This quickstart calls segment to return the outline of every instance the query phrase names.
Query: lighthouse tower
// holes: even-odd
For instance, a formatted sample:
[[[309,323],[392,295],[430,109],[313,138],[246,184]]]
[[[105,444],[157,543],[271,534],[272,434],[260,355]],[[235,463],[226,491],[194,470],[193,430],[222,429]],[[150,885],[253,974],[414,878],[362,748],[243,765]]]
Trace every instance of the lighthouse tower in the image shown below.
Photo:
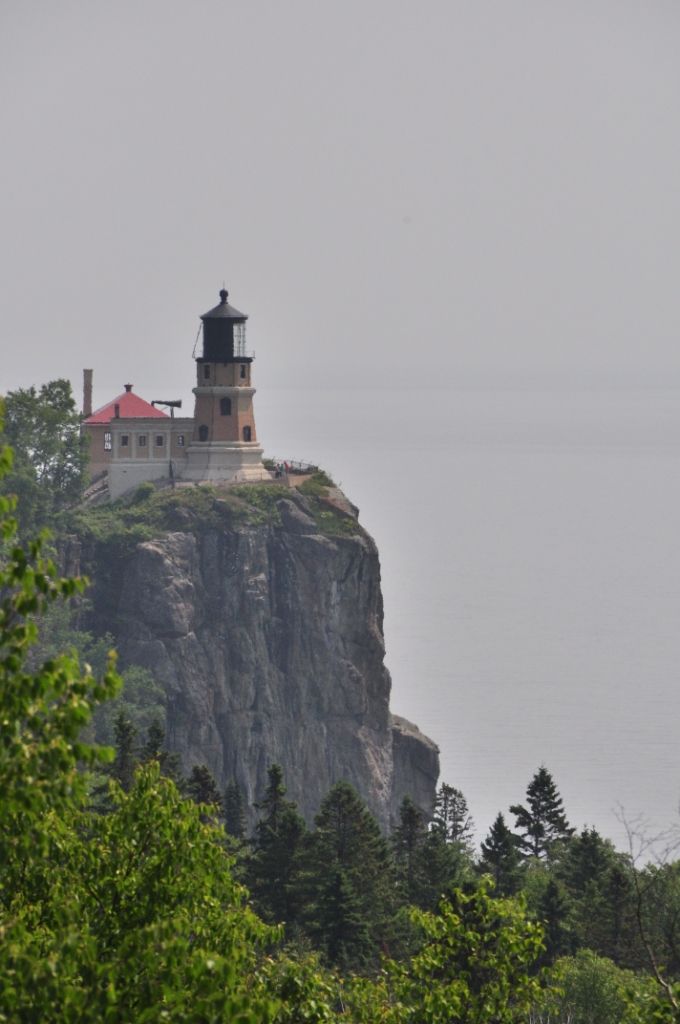
[[[264,479],[270,477],[262,463],[262,450],[257,441],[253,405],[255,390],[251,385],[252,357],[246,354],[245,335],[247,317],[228,303],[228,292],[223,289],[220,293],[220,303],[201,317],[203,324],[202,354],[196,359],[197,381],[193,390],[195,397],[194,427],[191,441],[187,448],[187,463],[181,474],[184,479],[199,481],[248,481]]]

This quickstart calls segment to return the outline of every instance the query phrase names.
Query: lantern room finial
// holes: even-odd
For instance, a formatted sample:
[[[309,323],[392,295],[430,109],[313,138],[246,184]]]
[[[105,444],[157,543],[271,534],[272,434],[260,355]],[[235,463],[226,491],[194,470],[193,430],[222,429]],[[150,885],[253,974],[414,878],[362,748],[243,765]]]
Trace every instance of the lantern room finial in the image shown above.
[[[226,304],[228,297],[228,292],[224,287],[220,290],[219,294],[221,301],[222,304]]]

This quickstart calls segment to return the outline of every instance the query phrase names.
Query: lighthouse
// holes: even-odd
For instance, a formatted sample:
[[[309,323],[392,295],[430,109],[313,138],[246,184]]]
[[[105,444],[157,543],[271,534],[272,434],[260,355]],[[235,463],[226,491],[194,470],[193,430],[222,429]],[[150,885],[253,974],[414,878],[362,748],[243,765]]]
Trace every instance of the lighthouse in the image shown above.
[[[252,370],[253,356],[246,352],[246,315],[229,304],[227,291],[222,288],[218,305],[202,315],[202,352],[196,359],[195,407],[192,436],[186,451],[186,464],[181,474],[184,479],[199,481],[248,481],[268,479],[269,475],[262,464],[262,450],[257,440],[253,403],[255,389],[252,385]]]

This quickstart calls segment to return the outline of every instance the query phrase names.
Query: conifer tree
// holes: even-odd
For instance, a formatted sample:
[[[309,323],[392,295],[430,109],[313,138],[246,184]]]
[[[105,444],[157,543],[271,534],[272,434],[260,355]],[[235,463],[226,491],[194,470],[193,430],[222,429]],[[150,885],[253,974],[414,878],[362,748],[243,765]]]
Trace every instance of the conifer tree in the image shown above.
[[[213,775],[205,765],[194,765],[185,785],[186,792],[195,803],[210,805],[214,806],[219,814],[222,810],[222,799]]]
[[[354,922],[353,927],[359,928],[356,915],[360,915],[361,929],[366,928],[371,937],[374,953],[380,947],[391,924],[394,894],[389,848],[376,822],[353,787],[348,782],[339,782],[333,786],[323,801],[316,819],[316,830],[309,839],[307,861],[310,907],[307,917],[307,926],[312,936],[332,959],[331,939],[333,924],[326,913],[329,879],[335,902],[335,910]],[[359,966],[365,962],[367,952],[358,945],[353,965]],[[347,901],[346,911],[341,911],[337,903],[341,898]],[[337,881],[337,874],[341,873],[341,882]]]
[[[327,957],[330,962],[342,969],[352,968],[366,963],[370,958],[373,948],[369,927],[360,896],[342,868],[336,867],[330,869],[321,886],[316,909],[316,925],[318,933],[322,935]]]
[[[458,843],[467,847],[471,844],[474,831],[474,823],[469,811],[466,799],[460,790],[443,782],[436,795],[433,828],[440,829],[447,842]]]
[[[234,780],[226,785],[222,802],[223,806],[224,824],[226,831],[237,840],[243,840],[245,836],[245,816],[242,796],[240,788]]]
[[[399,813],[399,823],[392,833],[392,845],[398,881],[407,902],[420,905],[423,887],[423,851],[427,842],[428,832],[424,815],[409,796],[405,796],[402,802]]]
[[[493,878],[496,891],[502,896],[510,896],[516,893],[520,885],[519,856],[516,837],[506,825],[503,815],[499,813],[493,823],[488,836],[481,844],[481,859],[479,863],[479,870],[483,873],[489,874]]]
[[[556,843],[573,835],[574,829],[570,827],[565,816],[562,800],[550,772],[542,765],[532,778],[527,789],[527,798],[528,808],[521,805],[512,805],[510,811],[516,816],[516,828],[520,830],[518,839],[520,847],[526,856],[541,858],[548,857]]]
[[[304,821],[297,809],[297,805],[285,798],[286,791],[281,766],[274,764],[268,769],[268,783],[263,799],[256,807],[263,815],[256,827],[253,842],[253,855],[248,866],[248,884],[259,912],[269,921],[282,922],[291,927],[298,918],[300,896],[299,883],[301,845],[306,830]]]
[[[435,824],[428,830],[425,817],[410,798],[406,797],[401,805],[399,823],[392,833],[392,846],[398,886],[404,899],[409,903],[427,910],[434,910],[443,896],[454,887],[464,885],[472,875],[472,862],[467,848],[460,843],[447,841],[444,830]]]
[[[612,843],[604,838],[593,828],[587,828],[568,841],[556,867],[557,876],[566,886],[572,901],[573,928],[578,944],[616,961],[620,958],[625,931],[630,936],[632,915],[630,866],[626,857],[616,851]]]
[[[135,768],[138,762],[138,756],[136,745],[137,731],[127,717],[121,712],[116,718],[114,725],[115,758],[110,768],[110,774],[121,786],[125,792],[129,792],[133,782]]]
[[[178,782],[181,777],[180,763],[178,755],[167,750],[165,743],[165,731],[158,720],[154,720],[148,728],[146,741],[141,750],[140,761],[143,765],[155,761],[159,763],[161,774]]]
[[[569,952],[569,943],[567,919],[569,911],[569,901],[565,892],[562,887],[554,878],[550,878],[540,903],[539,912],[539,917],[543,926],[545,951],[543,958],[543,963],[552,963],[559,956]]]

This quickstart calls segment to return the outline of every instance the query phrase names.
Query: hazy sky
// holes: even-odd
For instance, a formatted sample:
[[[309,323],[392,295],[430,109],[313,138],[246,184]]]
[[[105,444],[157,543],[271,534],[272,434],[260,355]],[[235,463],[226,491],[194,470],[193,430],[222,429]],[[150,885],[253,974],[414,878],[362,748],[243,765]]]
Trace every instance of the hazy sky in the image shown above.
[[[515,373],[680,376],[680,290],[676,285],[680,228],[680,7],[676,1],[639,3],[624,0],[403,3],[395,0],[317,2],[121,2],[4,0],[0,7],[0,109],[2,116],[2,318],[6,345],[0,389],[95,368],[96,397],[104,401],[130,378],[141,392],[188,393],[197,316],[213,305],[224,279],[235,305],[249,313],[260,387],[304,382],[399,383],[412,377],[437,383]]]

